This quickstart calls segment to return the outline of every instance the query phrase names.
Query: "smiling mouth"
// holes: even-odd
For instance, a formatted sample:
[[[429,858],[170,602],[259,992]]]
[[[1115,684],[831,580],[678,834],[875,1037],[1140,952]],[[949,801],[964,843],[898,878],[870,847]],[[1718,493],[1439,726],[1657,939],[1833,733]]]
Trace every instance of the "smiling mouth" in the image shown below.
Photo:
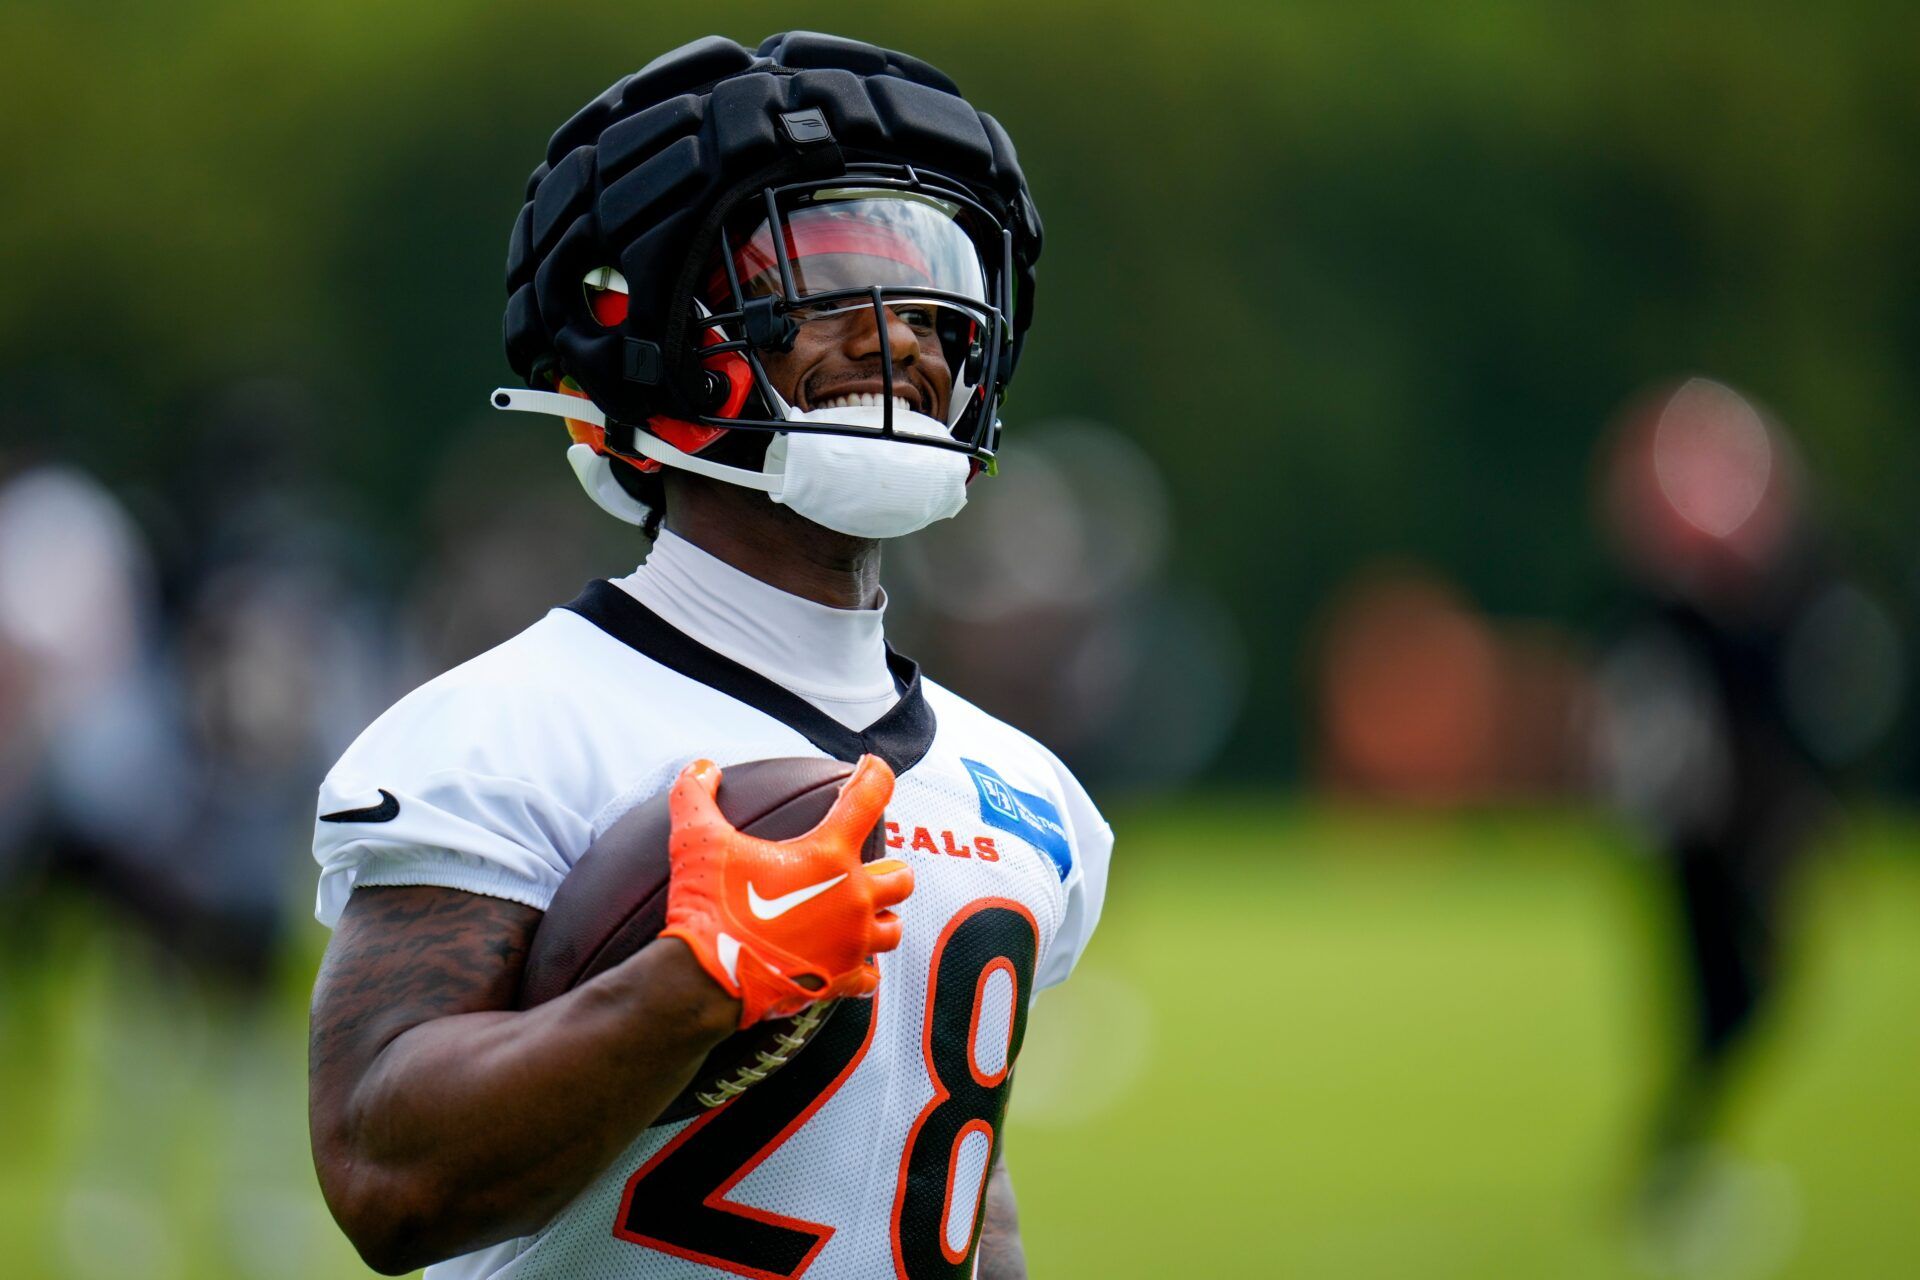
[[[881,379],[870,375],[862,377],[818,378],[818,384],[803,387],[803,398],[808,409],[855,407],[881,407],[887,387]],[[892,383],[893,400],[912,412],[927,413],[925,390],[907,377],[896,377]]]
[[[878,393],[860,392],[841,395],[824,399],[814,405],[813,409],[824,410],[850,408],[883,408],[884,398]],[[891,396],[894,412],[898,414],[918,411],[916,407],[903,396]]]

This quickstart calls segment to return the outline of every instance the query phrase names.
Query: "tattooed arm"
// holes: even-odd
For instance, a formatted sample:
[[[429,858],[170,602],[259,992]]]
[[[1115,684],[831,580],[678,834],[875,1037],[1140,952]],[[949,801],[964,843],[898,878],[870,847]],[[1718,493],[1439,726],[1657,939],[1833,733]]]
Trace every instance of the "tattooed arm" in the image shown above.
[[[310,1044],[310,1127],[316,1166],[329,1208],[371,1267],[391,1275],[536,1230],[613,1160],[688,1082],[705,1054],[737,1025],[739,1005],[710,980],[678,940],[663,939],[568,994],[526,1012],[511,1011],[538,910],[447,888],[395,887],[355,890],[334,933],[315,989]]]
[[[1002,1151],[991,1170],[985,1200],[985,1218],[978,1247],[978,1280],[1027,1280],[1028,1273],[1019,1228],[1017,1205]]]

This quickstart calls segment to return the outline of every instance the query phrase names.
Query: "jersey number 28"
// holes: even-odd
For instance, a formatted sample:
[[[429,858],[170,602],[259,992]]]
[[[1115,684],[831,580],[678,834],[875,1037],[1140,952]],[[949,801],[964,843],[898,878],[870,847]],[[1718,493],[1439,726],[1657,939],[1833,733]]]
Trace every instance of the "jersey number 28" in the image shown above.
[[[1030,913],[1016,901],[989,898],[971,903],[950,921],[934,950],[923,1036],[925,1063],[935,1094],[914,1122],[902,1153],[892,1213],[895,1273],[904,1280],[967,1277],[979,1231],[984,1195],[1010,1092],[1010,1070],[1022,1043],[1038,951],[1038,930]],[[631,1177],[613,1232],[628,1241],[757,1280],[791,1280],[803,1272],[833,1234],[832,1226],[798,1220],[731,1202],[728,1193],[820,1109],[856,1068],[873,1035],[873,1002],[845,1000],[804,1052],[763,1083],[687,1127]],[[978,1042],[983,1012],[1009,1007],[1005,1056]],[[864,1168],[843,1175],[863,1179]]]

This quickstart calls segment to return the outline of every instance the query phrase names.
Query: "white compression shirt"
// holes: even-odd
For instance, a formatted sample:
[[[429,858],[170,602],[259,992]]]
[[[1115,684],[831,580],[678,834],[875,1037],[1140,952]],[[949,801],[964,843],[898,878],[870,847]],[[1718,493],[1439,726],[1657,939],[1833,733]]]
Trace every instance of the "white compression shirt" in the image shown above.
[[[862,729],[892,709],[900,694],[887,664],[883,630],[886,595],[871,609],[839,609],[793,595],[728,565],[670,530],[662,529],[647,560],[637,571],[614,583],[678,630],[796,694],[848,728]]]

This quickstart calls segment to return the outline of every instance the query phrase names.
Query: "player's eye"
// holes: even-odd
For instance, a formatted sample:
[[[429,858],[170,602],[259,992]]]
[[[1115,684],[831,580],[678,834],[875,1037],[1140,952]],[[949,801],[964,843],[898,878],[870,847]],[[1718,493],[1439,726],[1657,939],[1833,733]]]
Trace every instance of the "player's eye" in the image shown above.
[[[893,305],[888,309],[918,334],[934,334],[937,323],[937,308],[929,304],[908,303]]]
[[[899,302],[886,304],[887,314],[908,326],[917,337],[926,338],[937,334],[943,308],[931,303]],[[871,303],[865,300],[838,299],[828,301],[804,302],[794,307],[789,314],[801,322],[835,319],[864,313],[871,324]]]

